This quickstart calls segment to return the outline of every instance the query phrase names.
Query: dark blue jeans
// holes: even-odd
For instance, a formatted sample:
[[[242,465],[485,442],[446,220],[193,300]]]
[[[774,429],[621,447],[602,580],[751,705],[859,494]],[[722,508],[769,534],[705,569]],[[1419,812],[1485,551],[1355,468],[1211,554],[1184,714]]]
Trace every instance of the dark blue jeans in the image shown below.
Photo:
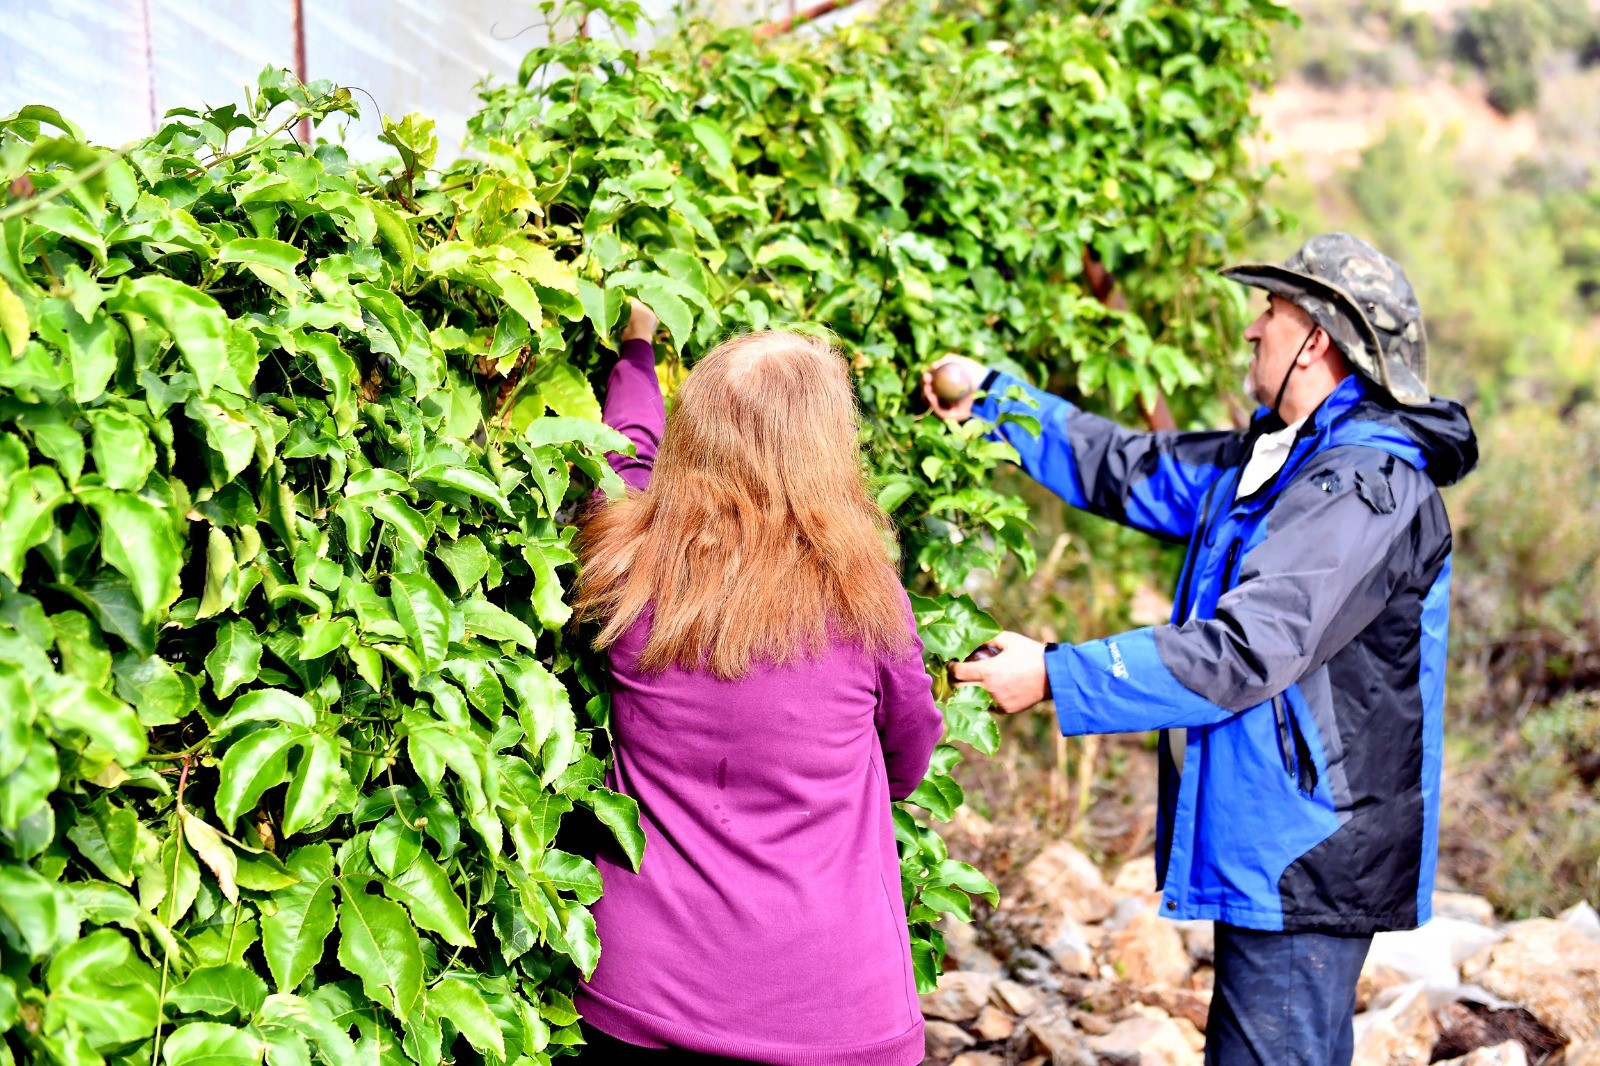
[[[1340,936],[1317,933],[1282,933],[1253,931],[1217,922],[1215,926],[1215,984],[1207,1027],[1206,1066],[1350,1066],[1353,1052],[1352,1022],[1358,978],[1371,942],[1371,936]]]

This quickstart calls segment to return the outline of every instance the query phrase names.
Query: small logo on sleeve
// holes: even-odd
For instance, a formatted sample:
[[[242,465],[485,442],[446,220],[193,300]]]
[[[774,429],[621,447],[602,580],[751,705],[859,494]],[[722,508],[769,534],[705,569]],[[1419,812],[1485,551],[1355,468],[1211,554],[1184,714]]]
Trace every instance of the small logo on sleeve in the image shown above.
[[[1129,674],[1118,645],[1114,642],[1109,642],[1108,646],[1112,661],[1112,674],[1119,679],[1129,679]]]

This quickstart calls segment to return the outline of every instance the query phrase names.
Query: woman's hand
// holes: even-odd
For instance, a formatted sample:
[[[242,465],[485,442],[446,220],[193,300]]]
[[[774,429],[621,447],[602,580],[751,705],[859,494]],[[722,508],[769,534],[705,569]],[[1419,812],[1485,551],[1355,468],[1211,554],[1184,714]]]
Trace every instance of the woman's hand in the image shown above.
[[[632,299],[629,316],[620,336],[620,341],[641,340],[652,342],[657,329],[658,319],[655,313],[644,303],[637,299]]]

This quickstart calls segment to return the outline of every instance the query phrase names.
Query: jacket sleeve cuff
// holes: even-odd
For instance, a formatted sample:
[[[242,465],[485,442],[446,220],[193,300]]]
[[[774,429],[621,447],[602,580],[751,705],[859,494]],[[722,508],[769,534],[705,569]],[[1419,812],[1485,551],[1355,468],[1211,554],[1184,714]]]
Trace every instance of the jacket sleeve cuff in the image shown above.
[[[1161,659],[1149,627],[1098,640],[1058,648],[1046,652],[1046,671],[1062,734],[1116,733],[1208,724],[1227,719],[1233,713],[1201,697],[1180,683]]]
[[[1014,377],[1001,371],[990,369],[985,377],[980,387],[982,395],[973,405],[973,416],[989,423],[996,423],[1003,412],[1008,408],[1002,398],[1011,385],[1022,385],[1023,383]],[[998,431],[998,427],[990,432],[990,437],[995,437]]]

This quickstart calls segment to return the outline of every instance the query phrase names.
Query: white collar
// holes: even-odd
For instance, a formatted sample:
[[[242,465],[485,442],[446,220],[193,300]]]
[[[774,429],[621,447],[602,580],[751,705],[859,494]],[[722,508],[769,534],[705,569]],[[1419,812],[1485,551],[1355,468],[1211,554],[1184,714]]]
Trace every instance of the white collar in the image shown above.
[[[1241,474],[1236,499],[1240,499],[1253,493],[1278,473],[1291,453],[1295,440],[1308,415],[1278,431],[1261,434],[1254,443],[1251,455]]]

